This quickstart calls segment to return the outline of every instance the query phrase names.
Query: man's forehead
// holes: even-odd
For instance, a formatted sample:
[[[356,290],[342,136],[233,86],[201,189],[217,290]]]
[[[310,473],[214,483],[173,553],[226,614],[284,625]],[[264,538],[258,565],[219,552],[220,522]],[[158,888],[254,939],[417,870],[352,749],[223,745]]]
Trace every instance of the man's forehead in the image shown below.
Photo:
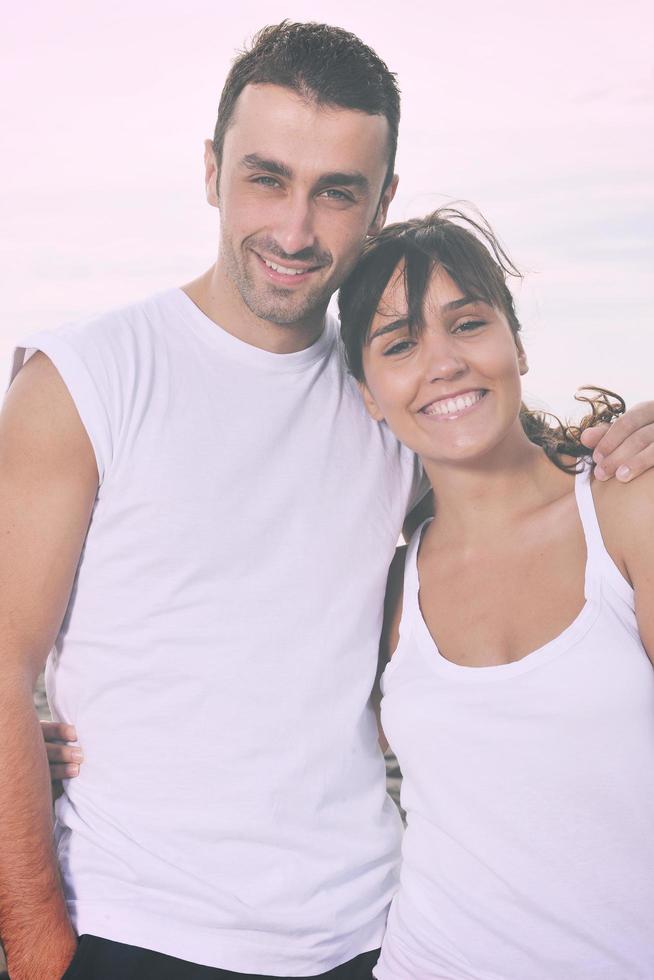
[[[245,87],[237,102],[232,120],[226,136],[242,155],[250,154],[291,164],[295,156],[312,156],[312,147],[321,154],[324,170],[349,170],[354,166],[361,170],[364,163],[385,162],[388,153],[389,127],[386,117],[338,106],[319,104],[311,98],[288,88],[270,84],[250,84]]]

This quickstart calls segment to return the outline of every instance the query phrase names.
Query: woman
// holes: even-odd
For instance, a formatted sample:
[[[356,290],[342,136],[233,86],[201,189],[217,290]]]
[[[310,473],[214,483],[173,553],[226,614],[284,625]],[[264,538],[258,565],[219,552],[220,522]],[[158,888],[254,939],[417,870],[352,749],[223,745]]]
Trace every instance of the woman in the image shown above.
[[[370,413],[419,454],[434,488],[436,516],[418,527],[407,550],[405,569],[393,567],[389,579],[381,720],[404,774],[402,797],[407,816],[400,889],[391,908],[386,937],[375,975],[380,980],[634,980],[654,977],[654,673],[649,656],[654,657],[654,500],[650,475],[628,487],[594,482],[577,427],[553,426],[521,405],[520,377],[528,367],[506,275],[516,272],[488,228],[447,209],[422,220],[391,226],[370,244],[353,278],[341,291],[340,304],[345,351]],[[624,410],[622,401],[599,391],[586,425]]]

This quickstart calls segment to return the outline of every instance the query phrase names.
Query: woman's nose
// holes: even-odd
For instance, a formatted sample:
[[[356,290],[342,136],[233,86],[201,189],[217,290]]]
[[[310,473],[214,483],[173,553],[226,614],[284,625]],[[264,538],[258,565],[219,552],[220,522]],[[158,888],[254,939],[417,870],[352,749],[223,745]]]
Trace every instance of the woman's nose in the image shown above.
[[[424,345],[425,371],[429,381],[446,380],[451,380],[465,373],[467,366],[465,361],[457,347],[456,340],[449,335],[438,332],[426,331],[423,337]]]

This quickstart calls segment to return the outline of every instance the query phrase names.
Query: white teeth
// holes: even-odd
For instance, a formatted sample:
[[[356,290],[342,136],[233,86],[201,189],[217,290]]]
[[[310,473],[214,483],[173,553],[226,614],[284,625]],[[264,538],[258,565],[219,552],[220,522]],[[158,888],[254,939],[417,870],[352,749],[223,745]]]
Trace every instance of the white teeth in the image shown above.
[[[482,391],[465,393],[466,394],[432,403],[422,410],[425,414],[432,415],[447,415],[454,414],[477,403],[484,396]]]
[[[279,265],[264,259],[265,264],[270,268],[279,273],[286,275],[293,276],[301,274],[307,271],[306,269],[293,269]]]

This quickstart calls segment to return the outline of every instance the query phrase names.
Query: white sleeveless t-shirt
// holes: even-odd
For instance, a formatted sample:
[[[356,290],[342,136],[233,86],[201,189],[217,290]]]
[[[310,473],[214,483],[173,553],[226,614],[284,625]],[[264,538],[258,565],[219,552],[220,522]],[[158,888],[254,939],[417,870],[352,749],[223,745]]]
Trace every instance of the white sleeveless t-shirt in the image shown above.
[[[70,912],[77,931],[147,948],[200,964],[246,973],[303,976],[320,973],[380,944],[390,899],[396,887],[401,823],[385,789],[385,772],[369,697],[374,682],[386,576],[402,523],[419,481],[419,465],[384,426],[372,422],[344,365],[333,317],[312,348],[283,356],[244,344],[208,319],[181,290],[173,290],[91,321],[26,338],[14,361],[18,371],[29,349],[40,349],[51,359],[70,391],[95,452],[101,482],[71,598],[45,677],[52,715],[75,725],[86,756],[79,778],[69,781],[57,807],[57,848]]]
[[[417,530],[408,550],[399,645],[383,676],[382,723],[403,772],[402,802],[407,814],[400,887],[392,903],[382,954],[374,974],[380,980],[646,980],[654,978],[654,670],[638,636],[632,591],[603,546],[587,469],[576,478],[576,496],[586,541],[585,605],[573,623],[552,641],[515,663],[479,668],[464,667],[445,660],[435,646],[420,612],[417,555],[422,529]]]

